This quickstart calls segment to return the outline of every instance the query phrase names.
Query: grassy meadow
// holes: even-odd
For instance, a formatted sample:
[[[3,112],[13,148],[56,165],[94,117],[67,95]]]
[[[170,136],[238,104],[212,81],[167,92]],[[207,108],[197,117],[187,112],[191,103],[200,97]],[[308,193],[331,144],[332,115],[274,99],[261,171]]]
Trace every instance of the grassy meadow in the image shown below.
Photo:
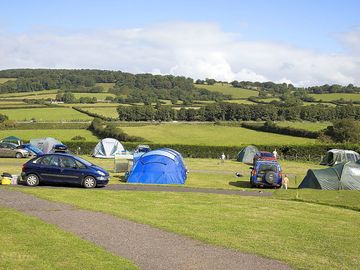
[[[341,99],[341,98],[348,101],[360,101],[360,94],[354,93],[327,93],[325,94],[309,94],[317,100],[328,101],[333,101]]]
[[[357,269],[360,262],[360,256],[358,250],[360,243],[358,236],[360,221],[360,216],[358,211],[329,206],[318,203],[308,203],[277,198],[257,197],[248,197],[206,194],[159,192],[141,192],[69,189],[61,189],[33,188],[31,189],[17,189],[42,198],[55,201],[69,203],[77,207],[95,211],[100,211],[190,237],[211,244],[227,247],[246,252],[257,254],[286,262],[296,269]],[[345,198],[359,199],[359,193],[342,191],[335,193]],[[334,202],[333,193],[324,191],[323,197]],[[312,197],[316,197],[319,191],[313,191]]]
[[[96,86],[99,86],[103,88],[104,90],[104,92],[109,92],[107,91],[115,85],[115,83],[96,83]]]
[[[289,127],[294,128],[307,130],[312,131],[318,131],[322,130],[326,128],[330,125],[332,125],[331,122],[319,122],[295,121],[294,122],[288,121],[280,121],[275,123],[281,127]]]
[[[252,96],[258,96],[258,91],[245,89],[240,88],[236,88],[229,84],[215,83],[217,84],[211,85],[202,85],[194,84],[194,86],[198,88],[202,88],[206,89],[210,91],[224,93],[222,94],[230,95],[235,99],[244,99],[248,98]]]
[[[4,83],[11,80],[15,80],[18,78],[0,78],[0,84]]]
[[[38,219],[8,208],[0,207],[0,213],[1,217],[0,222],[0,242],[6,245],[0,250],[0,269],[84,269],[138,269],[134,264],[118,256],[116,256],[93,244],[60,229],[54,225],[48,224]]]
[[[132,127],[121,127],[127,134],[141,137],[153,143],[174,144],[205,145],[234,146],[248,144],[271,144],[275,145],[294,144],[314,144],[316,140],[305,138],[295,137],[270,133],[261,132],[238,127],[218,126],[210,124],[194,124],[167,123],[155,126],[153,125]]]
[[[6,114],[9,118],[11,120],[23,121],[28,120],[34,118],[38,121],[75,121],[79,120],[82,121],[87,120],[89,121],[93,119],[87,115],[70,108],[58,107],[54,107],[50,108],[46,107],[42,108],[30,109],[32,108],[24,109],[12,109],[0,110],[0,114]]]

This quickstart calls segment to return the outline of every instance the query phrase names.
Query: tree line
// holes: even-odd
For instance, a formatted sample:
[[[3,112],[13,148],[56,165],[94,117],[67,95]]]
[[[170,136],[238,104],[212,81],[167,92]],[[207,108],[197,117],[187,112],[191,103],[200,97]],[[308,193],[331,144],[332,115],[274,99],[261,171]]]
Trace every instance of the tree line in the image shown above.
[[[273,121],[313,121],[332,121],[338,119],[352,118],[356,120],[360,120],[360,107],[351,105],[331,107],[320,105],[284,107],[280,107],[269,104],[265,105],[261,104],[252,105],[228,103],[224,102],[218,102],[220,103],[210,104],[200,108],[201,109],[183,108],[176,110],[169,106],[157,106],[157,108],[150,105],[144,106],[134,106],[128,107],[120,106],[117,110],[119,115],[119,119],[123,121],[172,121],[176,120],[183,121]]]

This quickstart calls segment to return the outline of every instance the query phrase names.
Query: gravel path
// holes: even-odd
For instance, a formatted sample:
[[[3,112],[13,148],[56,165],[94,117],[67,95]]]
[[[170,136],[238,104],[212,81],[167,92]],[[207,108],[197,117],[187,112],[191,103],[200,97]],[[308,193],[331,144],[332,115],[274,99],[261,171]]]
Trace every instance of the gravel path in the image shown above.
[[[194,240],[145,225],[122,219],[103,213],[77,209],[71,205],[47,201],[19,192],[0,188],[0,205],[16,209],[50,223],[55,224],[66,231],[71,232],[106,249],[114,254],[124,257],[136,263],[143,270],[181,269],[188,270],[202,269],[206,270],[219,269],[290,269],[290,267],[280,262],[232,250],[205,244]]]

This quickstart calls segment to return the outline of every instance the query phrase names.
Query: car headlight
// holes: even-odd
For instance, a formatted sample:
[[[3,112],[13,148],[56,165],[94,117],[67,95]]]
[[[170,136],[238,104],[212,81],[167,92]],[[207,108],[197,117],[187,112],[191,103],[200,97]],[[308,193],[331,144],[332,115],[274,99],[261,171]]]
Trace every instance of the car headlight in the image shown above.
[[[98,170],[97,173],[102,176],[103,176],[107,175],[103,172]]]

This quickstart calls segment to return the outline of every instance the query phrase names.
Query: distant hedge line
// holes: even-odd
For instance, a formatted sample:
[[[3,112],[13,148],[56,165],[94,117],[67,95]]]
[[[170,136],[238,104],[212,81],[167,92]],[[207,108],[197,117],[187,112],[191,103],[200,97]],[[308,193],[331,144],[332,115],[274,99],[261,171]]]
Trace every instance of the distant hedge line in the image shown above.
[[[98,118],[105,121],[118,121],[118,119],[110,117],[107,117],[103,115],[91,112],[83,109],[79,107],[71,107],[75,110],[85,114],[91,117]]]
[[[36,122],[20,123],[14,122],[14,124],[10,126],[3,127],[0,129],[19,130],[33,130],[40,129],[38,130],[49,129],[88,129],[90,125],[90,123],[74,123],[70,122],[58,123],[48,123]]]
[[[262,124],[256,123],[242,123],[241,125],[242,127],[254,130],[259,131],[274,133],[278,134],[294,136],[298,137],[313,138],[315,139],[319,137],[320,133],[321,132],[310,131],[302,129],[298,129],[290,127],[281,127],[277,125],[274,123],[269,124],[269,123]]]
[[[270,145],[256,145],[259,150],[269,151],[273,151],[276,149],[281,159],[292,160],[320,162],[320,159],[325,155],[328,150],[335,148],[351,149],[360,152],[360,145],[310,145],[306,146],[302,145],[290,145],[286,146]],[[222,153],[223,153],[231,159],[236,159],[239,151],[246,146],[208,146],[169,144],[162,144],[146,143],[153,149],[166,147],[174,149],[180,152],[184,157],[199,158],[212,158],[216,159],[220,157]],[[73,152],[81,154],[90,154],[95,146],[97,142],[79,142],[72,141],[68,142],[64,142]],[[130,150],[135,149],[139,142],[123,142],[125,149]]]

